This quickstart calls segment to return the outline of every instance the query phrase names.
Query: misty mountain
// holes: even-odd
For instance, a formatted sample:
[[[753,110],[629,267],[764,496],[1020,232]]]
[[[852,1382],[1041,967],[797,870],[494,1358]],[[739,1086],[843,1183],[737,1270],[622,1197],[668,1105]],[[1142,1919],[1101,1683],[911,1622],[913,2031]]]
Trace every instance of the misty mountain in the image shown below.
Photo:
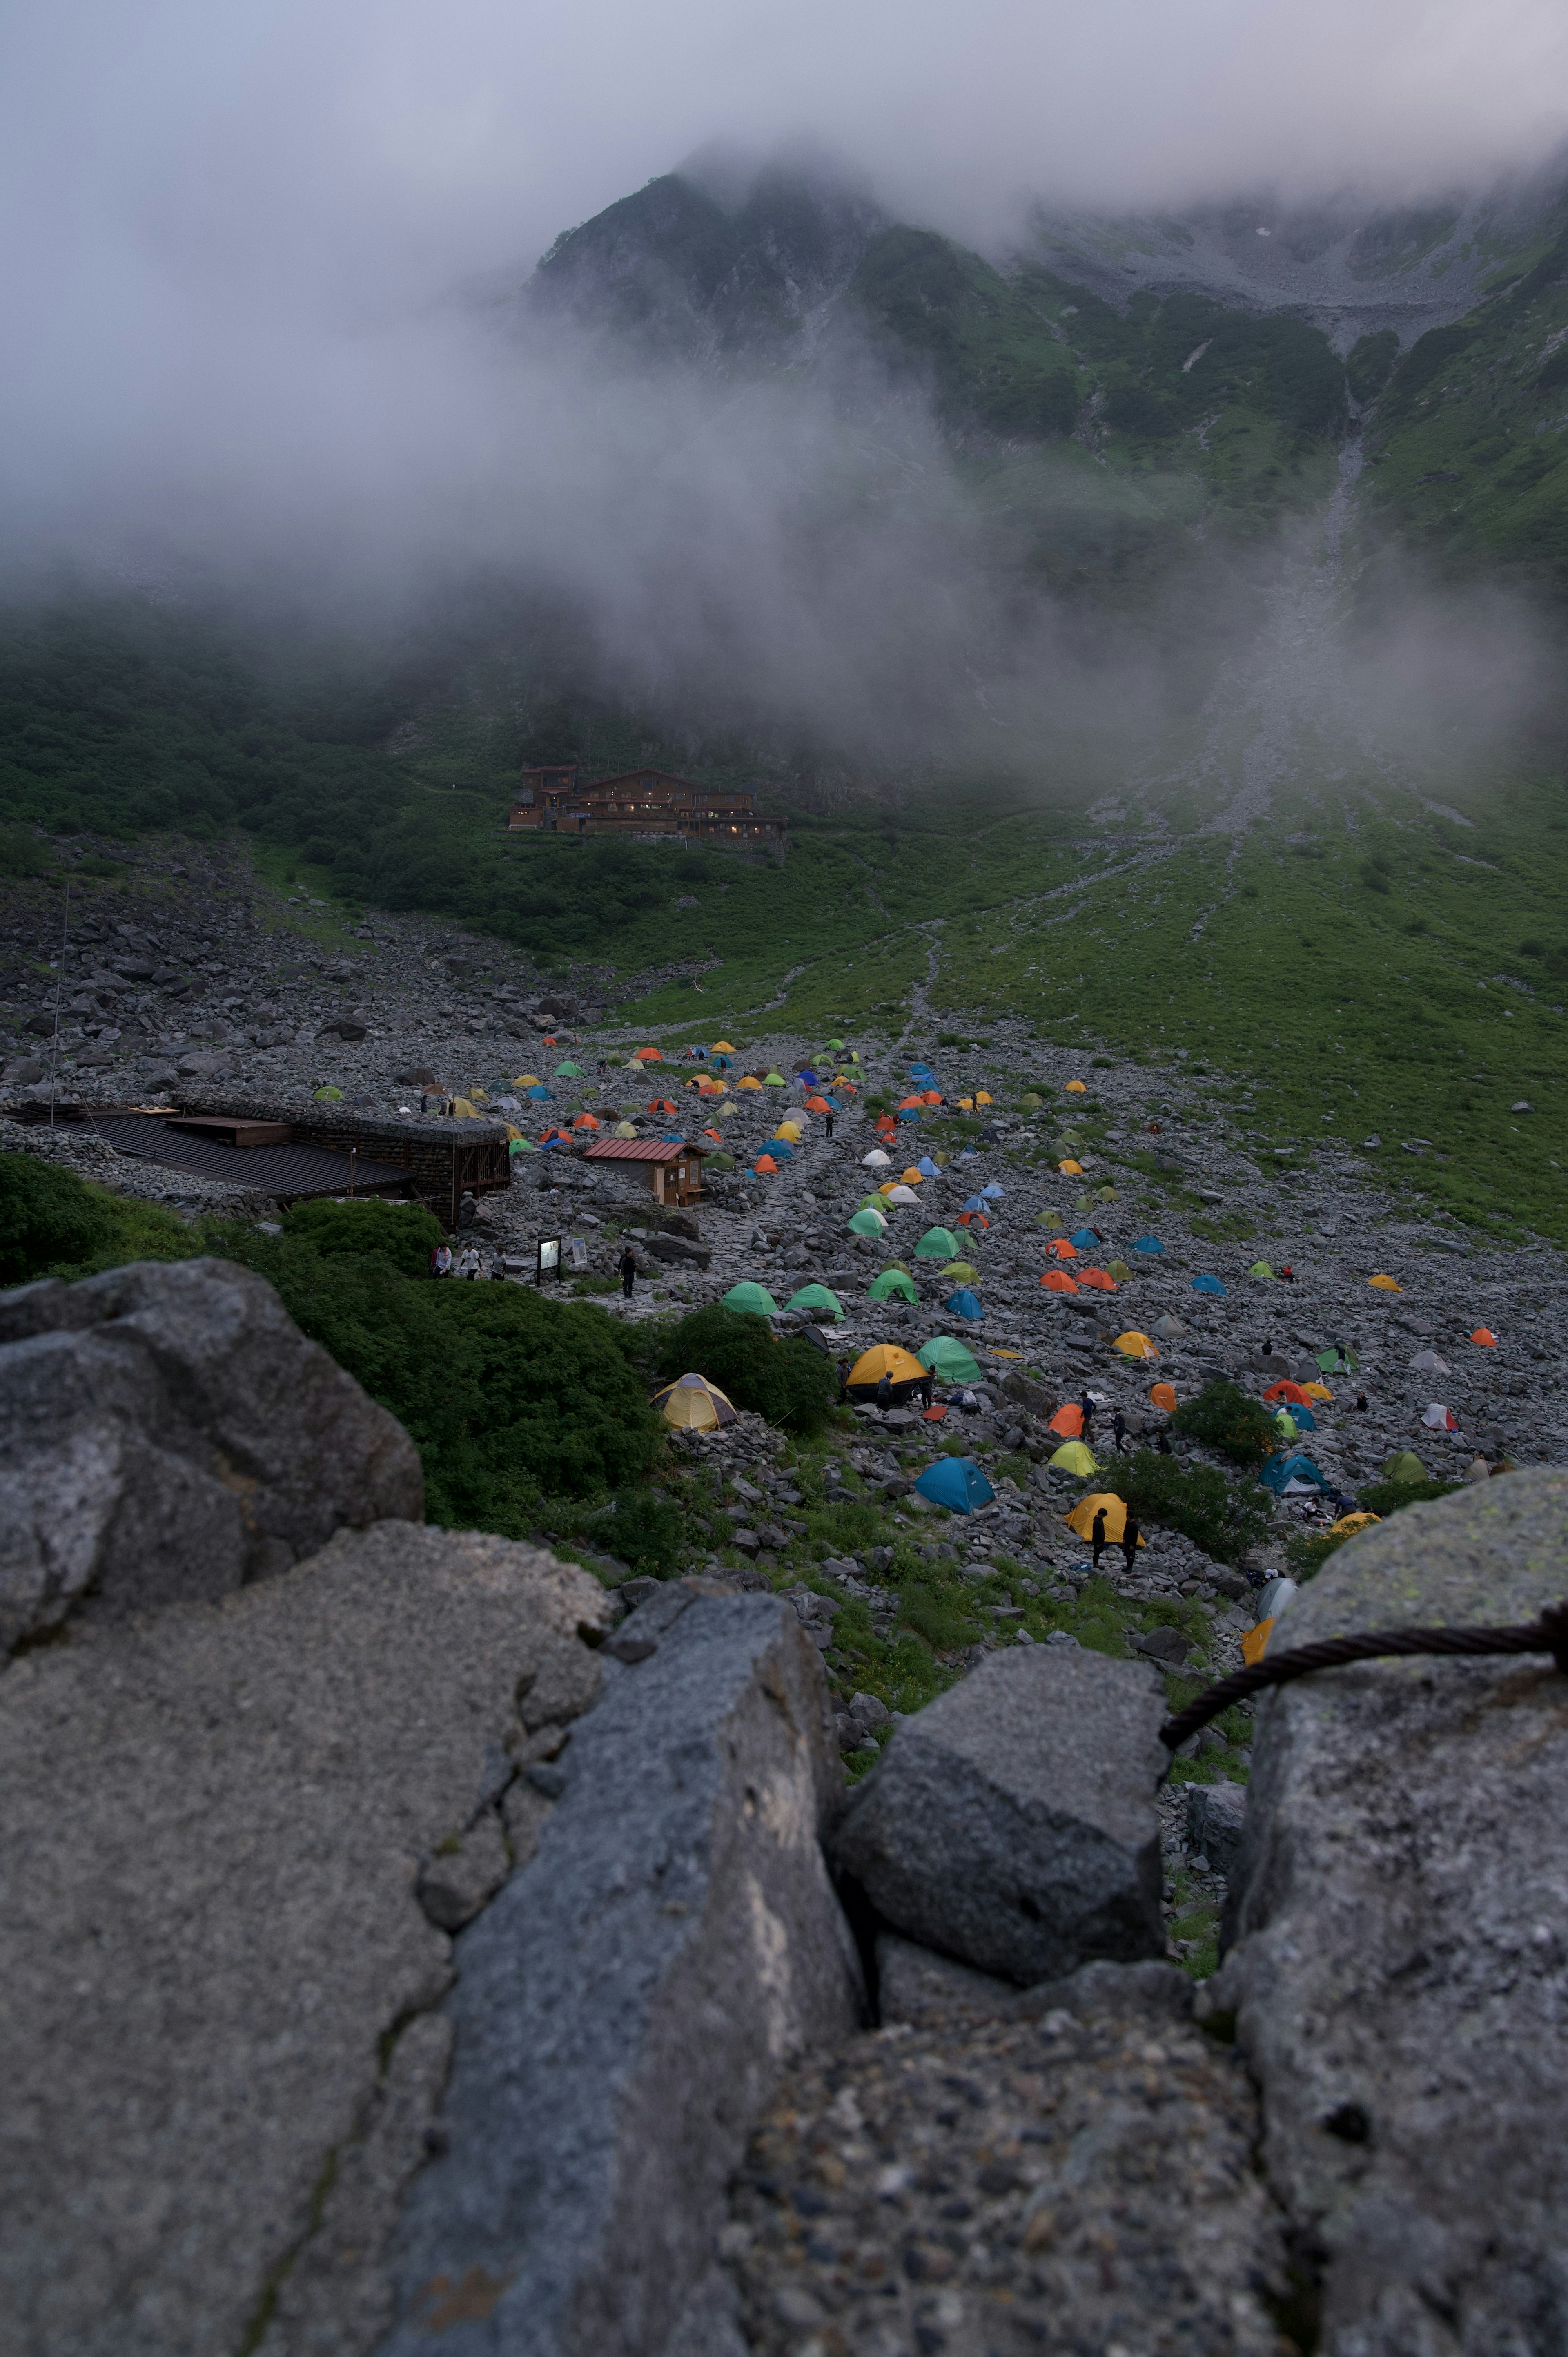
[[[1207,528],[1248,540],[1326,495],[1324,461],[1348,433],[1364,425],[1369,462],[1368,515],[1381,531],[1448,565],[1524,571],[1558,594],[1568,575],[1568,190],[1559,174],[1522,187],[1380,210],[1344,199],[1293,210],[1266,196],[1142,220],[1035,212],[1011,249],[989,258],[923,226],[889,220],[863,191],[803,171],[772,168],[742,190],[718,191],[684,174],[667,175],[560,238],[530,283],[527,307],[603,338],[606,349],[743,379],[781,371],[827,380],[852,409],[872,361],[893,383],[927,396],[972,480],[1000,483],[1008,536],[1044,579],[1086,596],[1153,584]]]

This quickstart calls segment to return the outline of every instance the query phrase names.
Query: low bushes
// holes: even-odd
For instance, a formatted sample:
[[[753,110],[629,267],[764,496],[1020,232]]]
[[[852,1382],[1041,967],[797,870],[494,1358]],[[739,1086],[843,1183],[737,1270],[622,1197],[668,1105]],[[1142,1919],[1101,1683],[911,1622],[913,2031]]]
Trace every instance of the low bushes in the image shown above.
[[[1264,1535],[1272,1522],[1272,1509],[1265,1492],[1229,1482],[1217,1469],[1198,1464],[1186,1464],[1151,1449],[1140,1449],[1116,1467],[1114,1489],[1136,1517],[1175,1527],[1213,1558],[1232,1562]]]
[[[133,1259],[175,1259],[188,1256],[202,1248],[194,1232],[174,1213],[157,1205],[131,1201],[83,1181],[74,1172],[28,1153],[0,1155],[0,1285],[14,1286],[50,1275],[74,1279]]]
[[[1272,1417],[1263,1405],[1224,1378],[1208,1382],[1197,1399],[1178,1407],[1173,1419],[1174,1428],[1245,1466],[1259,1465],[1273,1452],[1277,1437]]]

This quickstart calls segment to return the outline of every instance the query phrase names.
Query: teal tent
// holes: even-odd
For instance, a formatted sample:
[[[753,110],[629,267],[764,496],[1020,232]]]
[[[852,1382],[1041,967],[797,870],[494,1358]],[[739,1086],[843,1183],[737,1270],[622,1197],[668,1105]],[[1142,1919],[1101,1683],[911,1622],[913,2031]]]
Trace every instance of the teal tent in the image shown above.
[[[911,1303],[918,1303],[918,1292],[909,1275],[901,1269],[892,1268],[882,1271],[868,1287],[869,1297],[881,1302],[897,1296]]]
[[[734,1310],[771,1317],[778,1314],[778,1305],[769,1292],[759,1284],[744,1280],[732,1287],[723,1297],[722,1305]]]
[[[984,1472],[971,1459],[945,1456],[929,1466],[915,1483],[916,1491],[930,1502],[945,1507],[952,1512],[965,1513],[991,1501],[995,1493]]]
[[[972,1384],[982,1381],[982,1369],[965,1346],[952,1338],[939,1336],[929,1340],[916,1355],[924,1367],[945,1382],[960,1384]]]

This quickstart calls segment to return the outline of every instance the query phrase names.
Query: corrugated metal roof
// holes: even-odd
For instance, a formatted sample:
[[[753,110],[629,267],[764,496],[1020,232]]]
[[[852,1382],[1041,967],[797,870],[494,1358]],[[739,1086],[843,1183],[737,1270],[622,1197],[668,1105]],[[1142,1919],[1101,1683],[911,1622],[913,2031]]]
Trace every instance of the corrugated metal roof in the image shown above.
[[[705,1149],[682,1143],[650,1140],[613,1140],[594,1145],[586,1150],[584,1159],[618,1159],[639,1162],[671,1162],[683,1155],[703,1154]]]

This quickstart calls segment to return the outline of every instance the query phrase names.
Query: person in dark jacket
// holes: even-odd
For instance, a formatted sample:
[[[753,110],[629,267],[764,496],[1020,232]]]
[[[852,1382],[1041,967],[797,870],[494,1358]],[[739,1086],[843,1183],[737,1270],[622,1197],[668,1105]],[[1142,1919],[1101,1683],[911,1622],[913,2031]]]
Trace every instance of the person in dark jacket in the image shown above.
[[[1106,1532],[1106,1509],[1102,1506],[1096,1511],[1091,1526],[1091,1560],[1093,1570],[1098,1570],[1101,1553],[1109,1544]]]
[[[875,1393],[875,1403],[879,1410],[886,1412],[892,1405],[890,1377],[885,1369],[877,1383]]]
[[[633,1297],[635,1281],[638,1274],[637,1263],[631,1248],[628,1244],[624,1250],[617,1267],[621,1280],[623,1297],[629,1301]]]
[[[1114,1447],[1117,1454],[1122,1453],[1127,1434],[1127,1428],[1122,1409],[1118,1407],[1113,1414],[1112,1430]]]
[[[1096,1412],[1096,1405],[1087,1388],[1080,1395],[1079,1405],[1081,1418],[1081,1437],[1086,1444],[1090,1443],[1093,1421]]]
[[[1135,1559],[1140,1536],[1139,1526],[1130,1513],[1125,1522],[1122,1544],[1126,1574],[1130,1577],[1135,1566]]]

